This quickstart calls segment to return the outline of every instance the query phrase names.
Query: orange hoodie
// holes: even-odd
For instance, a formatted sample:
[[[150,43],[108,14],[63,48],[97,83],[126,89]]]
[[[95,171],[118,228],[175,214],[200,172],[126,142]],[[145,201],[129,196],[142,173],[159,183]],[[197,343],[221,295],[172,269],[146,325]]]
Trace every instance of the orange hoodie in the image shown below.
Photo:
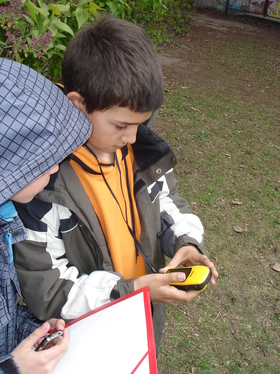
[[[80,180],[88,196],[99,219],[111,256],[115,271],[123,275],[124,279],[137,278],[146,273],[144,261],[140,253],[136,259],[136,253],[135,242],[127,226],[128,224],[132,230],[133,228],[132,220],[134,216],[135,228],[135,236],[139,242],[141,230],[139,217],[133,192],[133,162],[134,156],[131,147],[127,147],[129,151],[124,161],[121,150],[117,150],[114,162],[113,164],[109,164],[97,159],[88,149],[82,146],[72,153],[77,157],[97,174],[93,174],[85,171],[79,164],[71,160],[70,163]],[[128,176],[126,176],[125,160],[126,160]],[[104,177],[110,187],[110,191],[104,180]],[[129,195],[131,196],[132,206],[131,210]],[[100,168],[101,168],[104,176],[102,176]]]

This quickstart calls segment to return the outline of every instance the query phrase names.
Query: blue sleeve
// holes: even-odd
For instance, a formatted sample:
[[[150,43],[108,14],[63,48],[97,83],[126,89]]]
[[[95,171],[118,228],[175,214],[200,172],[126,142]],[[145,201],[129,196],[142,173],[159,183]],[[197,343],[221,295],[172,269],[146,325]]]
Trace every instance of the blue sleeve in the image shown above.
[[[40,326],[41,321],[37,320],[35,316],[24,306],[18,306],[17,310],[16,333],[16,346],[23,340],[31,334],[36,328]],[[22,374],[18,366],[9,354],[0,364],[0,374]]]
[[[15,362],[12,358],[11,358],[1,362],[0,363],[0,374],[21,374],[21,372],[19,368]]]
[[[17,315],[16,337],[16,343],[17,345],[23,340],[27,337],[37,328],[43,323],[37,319],[29,309],[24,306],[19,305],[21,306],[18,306]]]

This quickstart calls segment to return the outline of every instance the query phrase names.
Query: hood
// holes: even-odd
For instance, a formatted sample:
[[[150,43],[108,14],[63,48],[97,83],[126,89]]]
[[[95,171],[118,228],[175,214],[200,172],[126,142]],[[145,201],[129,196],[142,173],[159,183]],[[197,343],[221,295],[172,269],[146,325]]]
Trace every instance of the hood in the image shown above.
[[[64,95],[63,91],[34,70],[22,64],[6,59],[0,58],[0,205],[10,198],[20,190],[41,176],[54,166],[59,163],[69,154],[87,141],[92,131],[92,123],[81,111],[74,107],[73,103]]]

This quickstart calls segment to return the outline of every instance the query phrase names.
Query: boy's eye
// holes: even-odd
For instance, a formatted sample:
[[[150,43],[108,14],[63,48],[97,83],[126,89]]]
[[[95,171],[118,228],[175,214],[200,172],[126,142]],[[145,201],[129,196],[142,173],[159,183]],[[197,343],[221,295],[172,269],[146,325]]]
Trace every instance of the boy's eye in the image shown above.
[[[116,128],[120,130],[126,129],[128,127],[126,126],[117,126],[116,124]]]

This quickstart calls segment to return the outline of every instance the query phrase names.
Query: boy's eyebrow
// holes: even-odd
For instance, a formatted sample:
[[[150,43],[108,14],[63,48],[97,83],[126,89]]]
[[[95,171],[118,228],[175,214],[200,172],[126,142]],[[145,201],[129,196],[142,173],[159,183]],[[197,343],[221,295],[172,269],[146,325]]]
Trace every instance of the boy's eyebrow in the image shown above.
[[[138,123],[137,121],[137,123],[129,122],[119,121],[115,120],[116,123],[124,125],[138,125],[142,123],[143,122]]]
[[[138,123],[140,122],[135,123],[131,122],[127,122],[121,121],[115,120],[114,119],[115,123],[126,125],[136,125],[145,124],[150,120],[150,116],[146,121],[142,122]]]

